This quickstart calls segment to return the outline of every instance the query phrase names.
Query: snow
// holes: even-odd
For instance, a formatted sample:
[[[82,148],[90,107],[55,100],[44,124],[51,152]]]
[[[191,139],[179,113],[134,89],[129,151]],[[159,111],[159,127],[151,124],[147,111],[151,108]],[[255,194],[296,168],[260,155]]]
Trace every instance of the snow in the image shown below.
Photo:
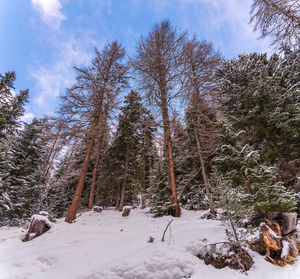
[[[267,229],[271,236],[275,238],[276,239],[281,239],[282,237],[277,235],[270,227],[263,222],[260,224],[260,227],[264,225]]]
[[[250,251],[256,262],[247,275],[235,270],[227,268],[219,270],[199,259],[195,256],[206,244],[227,241],[222,223],[218,221],[201,219],[205,211],[192,211],[182,210],[182,216],[171,223],[171,234],[168,228],[164,243],[161,242],[161,237],[166,226],[172,218],[167,216],[159,218],[154,218],[143,209],[132,209],[129,218],[123,218],[120,212],[109,209],[104,209],[101,215],[92,211],[84,213],[72,224],[65,223],[63,219],[58,220],[52,228],[44,234],[28,242],[22,242],[20,236],[24,231],[18,227],[0,227],[0,279],[65,279],[69,278],[80,279],[178,279],[186,278],[197,279],[203,278],[208,279],[252,279],[256,278],[273,279],[295,279],[299,277],[300,271],[300,262],[281,268],[264,261],[264,257]],[[150,236],[155,238],[153,243],[147,243]]]
[[[50,214],[46,211],[40,211],[39,214],[40,215],[48,216]]]
[[[36,220],[43,221],[49,226],[51,227],[55,224],[53,223],[49,220],[47,216],[45,216],[36,214],[31,216],[31,220]]]
[[[256,151],[251,151],[251,152],[247,154],[246,158],[247,158],[251,157],[253,153],[256,153]]]
[[[284,259],[288,256],[289,250],[289,243],[287,241],[283,240],[282,243],[283,248],[282,246],[281,258]]]

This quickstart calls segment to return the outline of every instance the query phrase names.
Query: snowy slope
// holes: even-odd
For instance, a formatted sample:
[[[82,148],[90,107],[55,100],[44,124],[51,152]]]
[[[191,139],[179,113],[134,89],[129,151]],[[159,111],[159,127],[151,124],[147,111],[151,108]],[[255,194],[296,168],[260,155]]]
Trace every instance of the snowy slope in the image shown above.
[[[286,279],[295,279],[300,277],[300,263],[282,268],[274,266],[264,261],[262,257],[253,252],[255,259],[255,264],[247,275],[227,268],[218,270],[211,266],[207,266],[203,262],[193,255],[202,244],[205,237],[209,243],[225,240],[225,236],[222,224],[217,221],[199,219],[203,212],[183,211],[182,217],[174,219],[171,225],[173,239],[167,231],[166,240],[163,244],[160,238],[167,224],[171,217],[153,218],[143,210],[138,209],[132,210],[129,217],[122,217],[120,212],[109,209],[100,213],[88,212],[77,218],[76,224],[67,224],[63,220],[59,220],[52,229],[45,234],[29,242],[23,243],[20,238],[22,233],[20,228],[12,228],[4,227],[0,228],[0,279],[54,279],[162,279],[197,278],[214,279],[218,278],[227,279],[243,278]],[[147,242],[150,236],[156,238],[152,244]]]

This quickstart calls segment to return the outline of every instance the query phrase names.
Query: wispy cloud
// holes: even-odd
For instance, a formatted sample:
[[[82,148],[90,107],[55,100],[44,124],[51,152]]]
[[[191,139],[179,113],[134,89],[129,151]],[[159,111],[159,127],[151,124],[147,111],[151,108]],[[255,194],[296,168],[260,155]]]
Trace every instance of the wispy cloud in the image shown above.
[[[34,114],[30,112],[26,112],[21,118],[21,121],[28,123],[30,123],[33,119],[35,116]]]
[[[62,20],[66,19],[66,17],[61,11],[62,6],[59,0],[31,0],[33,7],[39,11],[43,20],[44,21],[52,27],[54,28],[58,28],[59,27]]]
[[[177,0],[182,9],[189,9],[198,5],[198,7],[202,7],[202,11],[198,12],[199,27],[204,26],[205,32],[206,35],[210,35],[211,39],[216,41],[223,50],[229,49],[232,53],[253,52],[251,51],[267,52],[271,53],[272,51],[269,40],[258,40],[258,35],[253,31],[252,26],[249,24],[251,0],[244,1],[236,0]],[[203,8],[205,8],[206,16],[203,12]]]
[[[55,45],[57,54],[55,60],[48,65],[38,65],[30,71],[31,76],[36,80],[36,90],[38,93],[33,99],[33,103],[46,113],[47,112],[53,112],[53,107],[57,102],[57,97],[64,92],[66,88],[70,87],[74,81],[75,77],[73,66],[77,66],[88,65],[92,58],[93,54],[93,45],[101,48],[102,44],[94,40],[87,35],[80,39],[72,37],[65,38],[62,42],[56,41],[52,41],[52,44]]]
[[[33,99],[33,103],[46,113],[53,113],[54,106],[57,104],[57,97],[64,92],[66,88],[70,87],[75,82],[75,75],[74,66],[78,66],[78,67],[89,64],[94,54],[93,51],[95,46],[101,49],[105,43],[94,40],[90,35],[86,35],[80,38],[67,37],[61,42],[54,40],[52,42],[56,49],[55,60],[47,65],[38,65],[34,68],[31,69],[30,74],[35,80],[36,84],[36,91],[38,92]]]

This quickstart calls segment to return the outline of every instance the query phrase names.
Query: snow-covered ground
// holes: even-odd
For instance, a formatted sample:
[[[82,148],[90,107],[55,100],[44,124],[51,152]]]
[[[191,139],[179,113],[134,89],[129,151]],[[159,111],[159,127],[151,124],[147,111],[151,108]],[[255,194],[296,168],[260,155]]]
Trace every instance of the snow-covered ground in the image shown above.
[[[246,274],[227,268],[218,270],[200,260],[193,255],[203,243],[203,239],[208,239],[205,243],[221,241],[225,239],[224,229],[220,222],[200,219],[204,211],[183,211],[181,218],[175,218],[171,225],[172,236],[167,230],[165,243],[161,242],[162,234],[171,217],[153,218],[144,210],[138,209],[131,210],[130,217],[122,217],[120,213],[108,208],[101,213],[87,212],[78,217],[75,224],[67,224],[62,219],[57,222],[50,231],[35,239],[25,243],[21,241],[22,229],[14,227],[0,227],[0,279],[7,279],[129,279],[175,279],[187,278],[198,279],[202,278],[211,279],[261,278],[266,279],[295,279],[300,277],[300,261],[293,265],[282,268],[274,266],[264,260],[263,257],[253,252],[255,263],[251,270]],[[150,236],[154,237],[154,243],[147,243]]]

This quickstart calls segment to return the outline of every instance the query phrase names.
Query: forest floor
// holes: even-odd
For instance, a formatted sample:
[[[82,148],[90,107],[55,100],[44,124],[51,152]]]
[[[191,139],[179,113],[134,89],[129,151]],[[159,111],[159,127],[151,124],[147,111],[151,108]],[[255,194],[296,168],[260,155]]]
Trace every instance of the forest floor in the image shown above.
[[[234,279],[238,278],[251,279],[257,278],[270,279],[294,279],[299,278],[300,270],[300,259],[294,265],[281,268],[266,262],[263,257],[254,252],[250,251],[256,262],[247,274],[227,268],[217,270],[212,265],[207,265],[195,255],[206,239],[205,243],[212,243],[226,240],[224,228],[221,222],[212,220],[204,220],[200,218],[205,211],[191,211],[183,210],[181,218],[175,218],[171,224],[171,234],[169,229],[166,234],[165,242],[161,241],[163,232],[171,217],[154,218],[145,210],[133,209],[128,217],[122,217],[120,212],[116,212],[112,209],[106,209],[101,213],[89,211],[76,218],[76,223],[71,224],[65,223],[63,219],[59,219],[47,233],[28,242],[22,242],[21,239],[24,233],[24,229],[17,227],[0,227],[0,279],[129,279],[178,279],[187,278],[198,279],[202,278],[209,279]],[[153,243],[148,243],[150,236],[155,238]]]

